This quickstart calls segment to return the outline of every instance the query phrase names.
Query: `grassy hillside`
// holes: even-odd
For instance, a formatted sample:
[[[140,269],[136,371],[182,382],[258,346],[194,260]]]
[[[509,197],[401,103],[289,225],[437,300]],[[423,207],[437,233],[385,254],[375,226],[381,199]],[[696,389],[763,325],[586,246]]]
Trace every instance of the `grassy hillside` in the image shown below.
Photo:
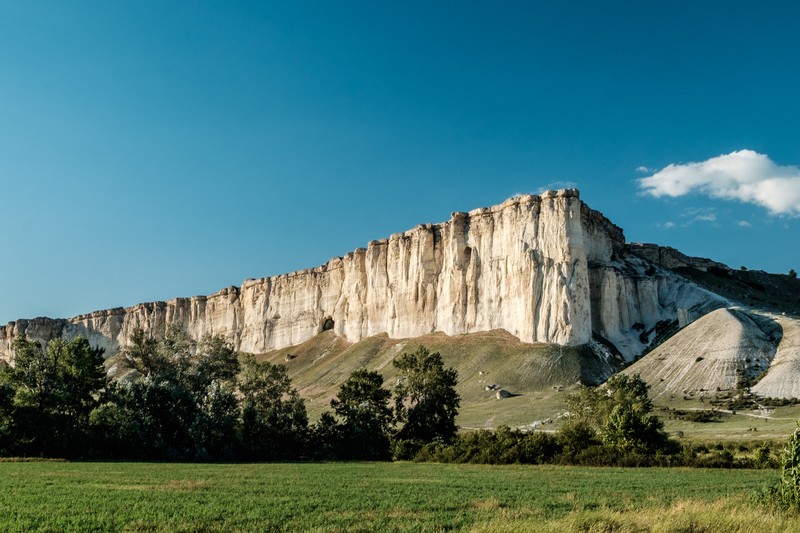
[[[581,382],[589,382],[599,374],[608,374],[609,369],[585,347],[562,347],[544,344],[525,344],[506,332],[498,331],[449,337],[443,334],[434,334],[415,339],[391,339],[386,335],[380,335],[352,344],[330,332],[325,332],[300,345],[260,355],[259,358],[286,365],[293,382],[305,400],[312,422],[325,411],[341,385],[354,370],[361,368],[379,371],[385,378],[385,387],[392,389],[396,379],[396,372],[392,364],[394,358],[421,345],[442,353],[446,364],[455,367],[459,374],[458,390],[463,400],[456,423],[463,429],[495,428],[500,425],[535,428],[547,431],[557,430],[560,425],[559,415],[566,411],[565,396]],[[754,406],[731,409],[725,400],[718,401],[704,394],[660,393],[657,386],[653,393],[658,416],[664,420],[667,430],[677,438],[696,441],[747,440],[783,440],[793,431],[800,416],[800,405],[773,406],[766,413]],[[492,385],[510,392],[515,396],[498,400],[494,390],[485,390]],[[652,352],[627,371],[640,371],[649,358],[659,358],[658,352]],[[685,413],[709,411],[714,409],[715,415],[694,417]],[[119,360],[117,356],[106,361],[106,367],[113,367]],[[727,397],[733,397],[735,392],[725,391]]]
[[[329,408],[329,402],[352,371],[361,368],[380,371],[389,389],[395,384],[396,372],[392,364],[394,358],[421,345],[442,353],[445,363],[459,371],[459,392],[463,400],[457,422],[462,429],[494,428],[500,425],[535,427],[542,430],[556,430],[560,424],[558,416],[566,410],[565,397],[580,381],[589,382],[594,374],[608,371],[587,348],[572,348],[543,344],[525,344],[503,330],[455,336],[435,334],[413,339],[391,339],[386,335],[380,335],[352,344],[330,332],[323,333],[300,345],[258,356],[273,362],[287,365],[294,384],[305,398],[312,421]],[[667,430],[677,438],[696,441],[745,440],[782,440],[793,431],[800,414],[800,405],[791,405],[771,408],[766,412],[754,406],[731,410],[725,402],[713,402],[703,394],[663,393],[658,382],[654,389],[657,413],[665,422]],[[628,370],[636,373],[660,357],[654,351]],[[498,400],[495,391],[485,390],[492,385],[507,390],[516,396]],[[714,416],[694,417],[685,413],[713,410]],[[692,355],[690,363],[702,365],[695,362],[696,355]]]
[[[761,441],[771,441],[783,444],[797,426],[797,422],[800,418],[800,405],[791,405],[769,408],[765,411],[757,408],[735,409],[726,409],[707,401],[703,402],[696,399],[673,398],[657,400],[655,414],[664,421],[666,430],[681,441],[701,442],[740,441],[756,442]]]
[[[441,353],[447,365],[455,368],[459,375],[458,389],[463,403],[457,423],[463,427],[477,428],[492,427],[502,424],[520,426],[548,419],[563,411],[563,392],[603,370],[602,363],[586,348],[574,348],[543,344],[526,344],[504,331],[499,331],[449,337],[443,334],[435,334],[413,339],[391,339],[384,334],[351,344],[329,332],[323,333],[298,346],[264,354],[259,356],[274,363],[286,364],[294,384],[305,399],[312,418],[327,410],[340,385],[356,369],[363,368],[380,371],[388,388],[394,385],[397,374],[392,364],[393,359],[406,351],[412,351],[421,345]],[[486,389],[494,385],[515,395],[498,401],[495,391]]]

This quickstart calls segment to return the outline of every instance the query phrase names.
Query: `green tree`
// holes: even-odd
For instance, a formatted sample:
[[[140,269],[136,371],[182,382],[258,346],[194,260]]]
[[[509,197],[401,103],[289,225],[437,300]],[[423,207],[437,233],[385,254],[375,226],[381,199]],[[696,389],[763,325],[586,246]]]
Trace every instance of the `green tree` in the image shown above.
[[[47,350],[49,357],[57,360],[62,390],[61,397],[61,407],[67,415],[83,427],[88,421],[89,412],[97,405],[98,392],[106,386],[108,381],[103,358],[104,349],[91,346],[86,338],[77,338],[70,341],[59,339],[54,340],[48,343]]]
[[[611,378],[601,387],[582,387],[575,393],[567,396],[567,405],[570,415],[570,420],[565,426],[565,431],[581,434],[584,442],[590,444],[598,434],[605,444],[621,452],[646,454],[667,448],[669,443],[667,436],[663,429],[663,423],[656,417],[650,414],[654,408],[648,394],[648,384],[637,375],[617,374]]]
[[[191,372],[193,364],[193,349],[192,342],[187,333],[173,324],[167,327],[162,338],[158,339],[146,333],[140,328],[135,328],[129,339],[128,345],[122,349],[121,354],[126,366],[137,371],[142,375],[158,381],[164,380],[185,382]]]
[[[175,324],[170,324],[166,329],[163,337],[158,344],[158,351],[159,359],[164,361],[175,381],[185,385],[189,384],[196,359],[193,357],[194,349],[192,341],[187,332]]]
[[[795,279],[797,278],[797,273],[794,269],[790,269],[788,273],[789,277]]]
[[[178,459],[205,458],[204,454],[197,452],[205,448],[193,432],[201,415],[197,400],[203,391],[193,388],[192,355],[192,344],[187,334],[174,325],[167,328],[163,337],[158,339],[138,328],[132,332],[127,346],[122,349],[121,354],[127,367],[137,371],[140,377],[129,383],[119,384],[112,388],[101,410],[93,418],[98,425],[96,432],[115,436],[118,440],[105,446],[109,450],[115,450],[123,457],[130,453],[139,458]],[[108,423],[116,426],[107,427]]]
[[[233,387],[227,382],[219,380],[214,380],[206,387],[203,395],[199,398],[197,415],[191,429],[191,434],[196,444],[196,457],[204,459],[226,459],[235,458],[238,449],[237,436],[240,405]]]
[[[620,451],[628,453],[648,454],[665,448],[668,439],[663,430],[663,424],[657,417],[638,413],[631,409],[621,405],[616,405],[612,410],[605,425],[603,437],[605,443]]]
[[[170,325],[161,339],[153,338],[140,329],[134,330],[122,354],[127,366],[137,371],[139,378],[128,383],[120,383],[111,388],[102,407],[93,418],[97,431],[105,440],[104,449],[113,451],[112,455],[123,457],[187,459],[213,459],[232,458],[236,451],[239,414],[239,401],[236,395],[236,377],[239,371],[239,354],[220,336],[206,336],[195,346],[184,330]]]
[[[339,423],[333,413],[327,411],[322,413],[319,420],[309,428],[308,445],[310,456],[319,460],[337,460],[348,454],[343,453],[344,444],[344,440],[342,432],[342,424]]]
[[[146,386],[142,382],[124,381],[112,381],[102,395],[99,404],[90,414],[90,424],[92,432],[95,455],[106,458],[121,459],[145,459],[166,457],[161,455],[162,443],[155,428],[155,423],[143,401]]]
[[[151,377],[156,380],[171,377],[175,373],[165,352],[159,349],[159,343],[157,339],[146,334],[142,328],[135,328],[128,339],[128,345],[122,348],[120,354],[125,365],[145,377]]]
[[[220,335],[203,337],[197,347],[197,352],[187,373],[188,385],[192,391],[198,409],[191,431],[192,436],[197,445],[197,456],[203,458],[231,458],[235,456],[238,446],[236,440],[240,407],[236,392],[236,379],[240,370],[239,353]]]
[[[393,422],[393,413],[390,406],[391,392],[383,388],[384,378],[376,371],[355,370],[340,388],[336,398],[330,401],[336,415],[342,419],[339,433],[341,440],[339,457],[373,459],[389,459],[389,436]]]
[[[170,381],[190,389],[199,396],[204,395],[208,386],[215,380],[233,384],[240,369],[239,355],[221,335],[205,336],[195,347],[187,333],[176,326],[170,325],[166,330],[163,338],[159,340],[148,335],[141,329],[135,329],[130,336],[129,343],[121,352],[126,366],[155,381]]]
[[[308,430],[308,419],[305,405],[295,388],[293,388],[285,366],[256,361],[254,357],[250,356],[243,359],[242,370],[239,377],[239,391],[241,395],[240,432],[242,451],[244,458],[252,460],[269,460],[297,458],[303,454]]]
[[[4,370],[6,387],[13,389],[13,411],[15,438],[21,452],[31,454],[53,456],[79,456],[83,454],[90,412],[96,405],[99,391],[106,386],[106,376],[103,364],[103,349],[92,347],[85,338],[76,338],[68,341],[61,339],[51,340],[45,349],[22,335],[13,342],[14,365]]]
[[[397,435],[398,439],[409,440],[450,442],[458,432],[455,420],[460,404],[460,398],[455,388],[458,382],[457,372],[452,368],[445,369],[441,355],[437,352],[431,353],[424,347],[420,347],[414,352],[403,354],[392,363],[401,372],[394,391],[396,419],[404,424]]]
[[[199,343],[194,363],[191,368],[191,373],[198,389],[204,390],[215,381],[234,384],[240,370],[239,353],[220,335],[204,337]]]
[[[9,454],[14,443],[14,411],[13,407],[14,393],[14,389],[12,385],[6,381],[6,375],[5,370],[0,362],[0,455],[4,455]]]

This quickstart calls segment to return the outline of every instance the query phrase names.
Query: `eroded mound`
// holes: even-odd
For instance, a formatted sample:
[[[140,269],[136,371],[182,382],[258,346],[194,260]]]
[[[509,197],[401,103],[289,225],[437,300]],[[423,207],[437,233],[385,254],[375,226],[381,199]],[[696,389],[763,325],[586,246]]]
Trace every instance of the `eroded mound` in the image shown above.
[[[800,320],[780,316],[775,319],[782,329],[783,334],[777,348],[776,354],[766,375],[751,388],[752,392],[761,397],[778,398],[800,398],[800,352]]]
[[[738,309],[721,309],[706,315],[684,328],[660,346],[629,367],[625,372],[640,374],[651,386],[651,397],[707,394],[712,395],[745,387],[770,367],[782,334],[782,327],[772,318]]]

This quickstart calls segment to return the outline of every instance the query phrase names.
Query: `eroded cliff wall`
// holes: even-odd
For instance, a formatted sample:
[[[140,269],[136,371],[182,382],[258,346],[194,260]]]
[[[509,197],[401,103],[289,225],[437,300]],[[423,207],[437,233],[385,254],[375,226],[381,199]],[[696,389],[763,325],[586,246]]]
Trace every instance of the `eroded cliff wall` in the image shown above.
[[[170,300],[96,312],[67,320],[49,319],[21,320],[0,328],[0,354],[8,359],[13,338],[23,333],[44,343],[52,337],[85,335],[94,344],[104,347],[108,356],[117,352],[136,327],[159,335],[173,322],[184,328],[196,339],[208,334],[222,334],[240,350],[257,353],[301,343],[322,330],[327,318],[332,319],[335,332],[353,342],[385,331],[392,337],[413,337],[437,331],[451,335],[503,328],[523,341],[578,345],[591,341],[593,320],[589,263],[605,263],[615,258],[625,246],[622,231],[582,202],[576,189],[515,197],[497,206],[453,214],[448,222],[424,225],[382,240],[371,241],[365,249],[359,249],[316,268],[246,282],[240,287],[230,287],[212,295]]]
[[[667,269],[658,255],[648,259],[649,248],[626,245],[622,230],[581,201],[577,189],[514,197],[494,207],[453,214],[448,222],[424,225],[382,240],[371,241],[367,246],[315,268],[282,275],[245,281],[241,287],[229,287],[214,294],[98,311],[66,320],[43,318],[15,321],[0,329],[0,358],[10,359],[13,339],[22,334],[45,344],[51,338],[84,336],[113,356],[137,327],[159,336],[173,323],[185,329],[196,340],[208,334],[222,334],[239,350],[257,354],[298,344],[321,332],[328,322],[337,334],[353,342],[384,332],[394,338],[411,338],[438,331],[451,335],[504,329],[523,341],[576,345],[589,343],[595,335],[611,342],[628,361],[645,349],[652,338],[643,334],[665,319],[676,321],[682,326],[728,302]]]

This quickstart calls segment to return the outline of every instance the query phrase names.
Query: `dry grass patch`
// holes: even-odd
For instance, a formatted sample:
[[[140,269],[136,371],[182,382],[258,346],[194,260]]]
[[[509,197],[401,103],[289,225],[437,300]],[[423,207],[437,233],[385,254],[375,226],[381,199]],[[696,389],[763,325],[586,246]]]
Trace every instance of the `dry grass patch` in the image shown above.
[[[498,499],[493,497],[489,497],[491,498],[477,500],[473,501],[471,507],[478,510],[485,511],[497,510],[502,509],[508,507],[505,503]]]
[[[695,500],[682,500],[668,507],[633,508],[624,510],[600,509],[577,509],[560,518],[543,523],[537,520],[508,520],[502,517],[476,526],[471,531],[478,532],[565,532],[674,533],[678,532],[769,533],[800,532],[800,515],[784,513],[773,513],[753,505],[748,498],[742,496],[722,499],[711,502]]]

